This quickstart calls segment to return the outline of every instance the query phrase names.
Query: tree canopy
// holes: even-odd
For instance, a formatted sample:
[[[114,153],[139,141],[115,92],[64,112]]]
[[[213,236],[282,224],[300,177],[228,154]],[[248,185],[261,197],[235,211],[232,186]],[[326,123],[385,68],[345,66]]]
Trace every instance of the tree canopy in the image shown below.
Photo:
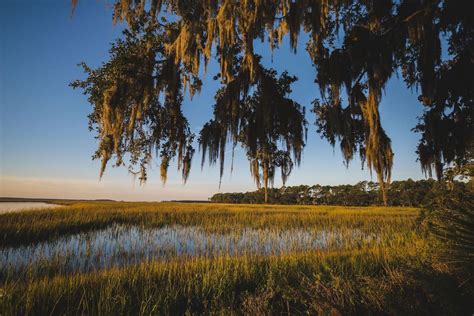
[[[378,183],[369,181],[362,181],[352,185],[348,184],[338,185],[313,185],[283,186],[280,188],[273,188],[269,189],[268,198],[267,202],[272,204],[295,205],[333,205],[356,206],[364,206],[383,205],[383,200],[379,193],[380,188]],[[415,181],[411,179],[400,181],[393,181],[387,189],[388,202],[388,206],[418,207],[429,207],[435,201],[451,194],[468,191],[473,182],[467,183],[460,181],[454,181],[451,190],[447,190],[445,181],[439,182],[432,179]],[[265,193],[263,189],[247,192],[217,193],[209,198],[211,202],[245,204],[258,204],[265,203]]]
[[[381,125],[379,107],[386,84],[391,77],[401,75],[409,88],[416,88],[425,110],[414,130],[422,135],[417,151],[422,168],[431,175],[433,168],[440,178],[444,167],[453,163],[462,164],[472,160],[474,83],[472,79],[474,54],[474,2],[459,0],[359,0],[276,0],[222,0],[200,1],[178,0],[117,0],[114,4],[113,21],[125,20],[128,24],[125,36],[112,46],[110,61],[94,71],[86,66],[87,80],[73,82],[73,86],[83,88],[94,109],[90,117],[91,127],[97,130],[100,143],[96,156],[102,160],[102,173],[108,161],[114,158],[118,165],[123,164],[124,155],[130,154],[130,168],[139,164],[141,179],[146,179],[146,170],[155,149],[161,159],[161,175],[164,180],[170,160],[176,156],[185,181],[188,175],[193,152],[193,136],[181,111],[182,95],[186,89],[192,95],[201,88],[200,72],[214,57],[220,66],[216,79],[223,85],[216,95],[214,118],[203,129],[199,139],[204,158],[207,151],[211,163],[220,160],[222,174],[225,144],[229,141],[234,145],[240,143],[246,149],[253,175],[259,185],[261,170],[265,187],[272,181],[274,167],[281,167],[284,181],[301,155],[305,125],[304,111],[289,96],[289,86],[294,79],[285,73],[278,80],[274,71],[263,68],[253,46],[255,40],[267,41],[271,50],[278,47],[286,35],[295,53],[300,32],[309,34],[306,49],[314,65],[316,85],[321,97],[313,102],[318,132],[333,145],[339,142],[346,164],[358,153],[370,170],[375,170],[386,203],[386,184],[390,182],[393,159],[390,139]],[[279,149],[278,140],[285,146]]]
[[[259,67],[257,76],[259,80],[255,82],[256,87],[253,94],[244,98],[238,103],[229,102],[229,96],[232,92],[233,84],[228,85],[217,93],[214,108],[214,118],[202,128],[199,139],[202,151],[202,164],[206,158],[206,151],[209,155],[209,161],[212,165],[220,157],[220,173],[222,178],[224,163],[224,158],[227,141],[231,138],[233,150],[238,143],[245,149],[250,163],[250,171],[258,187],[263,183],[265,191],[265,201],[267,201],[267,191],[269,184],[273,184],[276,167],[281,168],[281,176],[284,184],[292,170],[294,161],[299,165],[304,144],[306,131],[306,122],[303,110],[299,104],[288,98],[291,91],[290,86],[298,78],[289,76],[285,71],[278,79],[274,70],[269,70]],[[280,142],[283,146],[279,147]]]

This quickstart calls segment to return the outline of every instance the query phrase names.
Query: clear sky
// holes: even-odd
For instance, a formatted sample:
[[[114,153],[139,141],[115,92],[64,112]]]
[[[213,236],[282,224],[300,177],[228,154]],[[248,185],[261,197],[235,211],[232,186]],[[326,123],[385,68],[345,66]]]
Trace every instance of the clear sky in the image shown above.
[[[218,167],[200,169],[200,153],[196,153],[188,183],[184,187],[179,175],[171,165],[167,185],[160,184],[158,161],[149,173],[149,180],[144,187],[134,181],[125,168],[108,168],[103,179],[99,181],[99,162],[90,160],[97,144],[93,134],[88,131],[86,120],[91,108],[82,92],[72,90],[68,85],[72,80],[85,77],[77,64],[82,61],[95,68],[108,59],[109,44],[121,34],[122,25],[111,25],[111,10],[105,1],[79,1],[75,14],[71,17],[70,1],[58,0],[1,0],[0,6],[0,196],[67,198],[106,198],[126,200],[204,199],[219,191]],[[257,50],[263,55],[267,66],[272,66],[280,72],[286,69],[300,80],[293,85],[292,98],[306,107],[309,124],[308,139],[300,168],[294,170],[287,185],[354,183],[372,178],[368,170],[361,170],[361,163],[356,158],[346,170],[338,145],[334,149],[316,133],[314,113],[310,112],[311,102],[319,95],[318,88],[314,83],[315,73],[304,47],[304,40],[301,36],[297,55],[292,54],[287,44],[270,55],[267,44],[257,46]],[[393,180],[423,177],[415,152],[419,136],[411,131],[422,111],[416,92],[408,90],[400,78],[394,77],[388,85],[380,107],[383,126],[391,138],[394,154]],[[219,84],[211,79],[217,70],[216,64],[211,64],[201,92],[190,101],[187,96],[183,109],[194,131],[198,133],[203,124],[211,118],[214,93]],[[233,175],[227,167],[220,192],[255,190],[255,186],[249,172],[248,163],[243,152],[237,150]],[[275,185],[280,187],[281,181],[277,178]]]

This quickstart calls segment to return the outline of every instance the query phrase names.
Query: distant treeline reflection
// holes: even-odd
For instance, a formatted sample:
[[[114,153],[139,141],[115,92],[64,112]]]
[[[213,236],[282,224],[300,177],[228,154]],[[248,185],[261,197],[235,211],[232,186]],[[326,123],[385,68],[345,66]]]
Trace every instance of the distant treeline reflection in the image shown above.
[[[361,181],[354,185],[314,185],[284,186],[280,188],[275,188],[269,189],[269,204],[325,205],[365,206],[372,205],[382,205],[383,203],[378,183],[370,181]],[[441,183],[432,179],[415,181],[411,179],[392,182],[388,190],[388,204],[392,206],[397,206],[420,207],[425,206],[438,196],[445,194],[445,183]],[[231,193],[217,193],[210,198],[210,202],[225,203],[242,203],[257,204],[264,203],[264,189],[242,193],[241,192]],[[467,185],[469,185],[462,182],[456,181],[454,187],[461,189]]]

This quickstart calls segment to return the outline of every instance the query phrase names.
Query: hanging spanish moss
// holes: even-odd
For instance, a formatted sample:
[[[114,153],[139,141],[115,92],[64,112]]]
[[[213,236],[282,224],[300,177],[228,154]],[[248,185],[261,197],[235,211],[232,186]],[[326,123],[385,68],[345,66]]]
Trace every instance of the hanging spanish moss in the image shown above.
[[[474,82],[471,77],[474,72],[474,64],[469,54],[463,54],[451,62],[442,64],[438,72],[439,84],[432,101],[420,119],[416,129],[422,136],[417,151],[424,171],[431,176],[433,169],[440,180],[443,176],[443,166],[445,162],[455,163],[460,166],[474,162],[474,121],[473,117],[474,111]]]
[[[369,168],[376,171],[378,179],[382,192],[384,205],[387,205],[387,190],[386,186],[390,183],[391,177],[391,173],[393,162],[393,155],[391,147],[391,142],[385,133],[381,126],[380,121],[378,108],[379,100],[378,92],[371,88],[369,88],[369,97],[365,103],[361,105],[366,127],[365,156],[366,161]]]
[[[394,40],[381,30],[377,30],[377,23],[372,30],[360,27],[354,28],[351,33],[346,36],[342,47],[335,49],[330,53],[314,57],[318,75],[317,80],[321,88],[321,94],[323,102],[316,100],[314,110],[318,118],[317,124],[320,132],[334,145],[336,140],[340,141],[341,148],[346,164],[352,159],[355,152],[359,152],[362,161],[366,163],[369,169],[375,171],[379,182],[384,203],[387,204],[387,186],[390,182],[393,162],[393,154],[390,140],[381,126],[379,108],[383,88],[393,72],[394,58],[392,50],[387,48]],[[346,89],[347,100],[344,107],[341,93],[342,88]],[[365,50],[371,46],[374,50]]]
[[[111,59],[94,71],[83,63],[84,70],[88,75],[87,79],[73,82],[71,86],[82,88],[94,107],[89,117],[90,128],[97,131],[99,145],[94,157],[101,160],[100,178],[102,176],[110,159],[115,159],[115,165],[120,166],[125,164],[124,160],[125,156],[129,159],[128,166],[130,173],[138,175],[141,183],[147,180],[147,169],[151,164],[154,151],[161,159],[161,178],[165,183],[170,162],[175,156],[184,181],[188,178],[194,151],[192,144],[194,135],[190,131],[187,119],[183,116],[181,108],[182,100],[182,84],[179,77],[186,71],[171,57],[165,56],[163,42],[167,39],[162,36],[164,29],[149,18],[133,22],[129,30],[124,31],[124,39],[115,42],[110,51]],[[194,88],[200,88],[198,79],[193,84]]]
[[[270,50],[280,47],[286,36],[294,52],[302,32],[308,35],[307,50],[316,70],[316,82],[321,92],[321,100],[316,100],[314,106],[318,119],[316,123],[321,134],[334,144],[339,141],[346,165],[357,152],[370,169],[376,171],[383,193],[390,180],[393,157],[389,138],[382,127],[378,108],[387,82],[394,74],[401,74],[408,87],[420,90],[419,100],[426,108],[416,129],[422,137],[417,150],[423,170],[430,174],[433,168],[440,178],[445,165],[472,160],[472,116],[474,83],[471,78],[473,71],[473,2],[461,0],[369,0],[365,1],[343,0],[247,0],[243,1],[229,0],[195,1],[183,0],[115,0],[113,21],[126,21],[133,36],[115,45],[111,61],[98,70],[87,70],[90,76],[82,85],[94,106],[92,125],[97,124],[100,142],[96,156],[102,159],[102,172],[110,159],[116,158],[117,164],[121,164],[124,154],[130,153],[132,165],[149,166],[151,145],[161,150],[161,175],[165,181],[169,162],[176,154],[186,180],[193,151],[191,146],[192,136],[180,111],[161,99],[163,93],[170,94],[168,100],[179,99],[185,90],[192,96],[200,87],[199,75],[213,57],[220,65],[218,76],[224,87],[217,95],[215,117],[201,133],[201,147],[212,163],[220,159],[221,173],[225,154],[224,145],[229,139],[233,146],[240,142],[241,122],[245,121],[242,106],[251,88],[260,86],[265,76],[253,46],[255,40],[267,41]],[[271,174],[271,164],[260,165],[265,159],[250,141],[250,160],[254,170],[265,168]],[[157,107],[171,113],[173,119],[150,119]],[[449,55],[442,61],[441,45],[444,35]],[[267,182],[257,172],[253,172],[258,182]],[[172,23],[163,18],[172,15]],[[151,142],[151,134],[160,141]],[[139,172],[146,178],[144,170]]]
[[[299,165],[306,135],[306,122],[303,107],[287,97],[291,92],[291,84],[296,81],[296,77],[289,76],[286,72],[277,78],[275,71],[265,69],[260,67],[255,76],[256,80],[252,85],[254,91],[252,95],[244,95],[236,94],[238,98],[229,103],[229,97],[234,95],[234,86],[231,84],[224,87],[217,93],[214,108],[214,118],[203,127],[199,139],[202,152],[202,163],[205,163],[206,155],[211,165],[219,161],[221,179],[224,171],[224,167],[226,147],[229,141],[234,149],[238,144],[245,150],[250,164],[250,170],[258,188],[263,186],[265,190],[266,202],[268,198],[268,188],[273,185],[276,167],[281,169],[281,177],[284,184],[292,171],[294,164]]]
[[[252,81],[258,66],[258,61],[253,50],[253,40],[258,39],[264,39],[267,33],[271,50],[279,46],[282,42],[285,35],[289,35],[291,48],[296,52],[297,41],[302,25],[305,32],[309,32],[314,40],[323,40],[326,35],[325,30],[332,22],[330,16],[330,8],[339,12],[340,6],[337,1],[332,2],[327,0],[317,1],[271,1],[267,0],[249,1],[237,1],[233,0],[211,1],[155,0],[116,0],[114,7],[114,21],[124,20],[130,23],[134,18],[142,16],[146,12],[159,19],[161,12],[166,12],[178,18],[177,28],[173,30],[173,40],[166,44],[167,53],[174,56],[175,62],[181,63],[197,77],[199,73],[202,61],[205,67],[211,58],[211,52],[215,47],[220,65],[220,76],[224,83],[230,82],[234,79],[235,53],[232,48],[238,45],[242,55],[238,66],[246,71]],[[187,76],[183,76],[183,81],[188,80]]]

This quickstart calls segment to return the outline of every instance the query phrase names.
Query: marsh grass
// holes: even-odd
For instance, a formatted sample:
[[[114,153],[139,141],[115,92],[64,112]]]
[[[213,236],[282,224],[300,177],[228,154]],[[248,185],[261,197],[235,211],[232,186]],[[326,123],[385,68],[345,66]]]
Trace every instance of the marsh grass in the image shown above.
[[[341,242],[324,247],[300,249],[292,243],[283,251],[272,251],[265,253],[257,251],[232,252],[227,246],[217,253],[211,246],[209,253],[148,257],[139,252],[137,260],[124,265],[96,266],[96,269],[76,270],[67,268],[67,262],[74,262],[74,256],[61,256],[60,252],[54,258],[31,262],[21,274],[3,264],[0,271],[0,310],[2,315],[93,314],[249,314],[257,315],[268,314],[428,314],[465,314],[471,312],[473,307],[468,292],[458,287],[457,280],[448,270],[433,266],[427,238],[418,228],[417,219],[418,210],[401,208],[363,208],[235,205],[159,203],[78,203],[48,211],[44,210],[0,215],[1,250],[40,246],[46,243],[57,243],[60,251],[63,239],[99,233],[112,229],[135,228],[146,231],[179,227],[186,232],[197,230],[204,235],[219,234],[236,239],[247,231],[255,233],[257,239],[293,236],[295,232],[343,232]],[[355,230],[363,236],[377,236],[363,243],[352,234]],[[148,242],[145,237],[134,246]],[[156,241],[154,234],[149,240]],[[112,239],[119,235],[110,234]]]
[[[0,279],[8,279],[11,275],[16,279],[51,273],[68,274],[79,272],[89,272],[105,268],[125,266],[149,261],[181,258],[256,255],[281,255],[316,250],[322,251],[363,249],[380,244],[390,243],[401,247],[408,242],[414,242],[409,236],[387,235],[383,231],[378,234],[363,232],[359,229],[339,228],[333,231],[319,228],[300,228],[282,229],[273,227],[262,229],[245,228],[227,232],[208,232],[197,226],[164,226],[159,228],[125,225],[113,225],[107,229],[61,237],[51,241],[25,246],[0,248],[0,264],[6,272]]]
[[[410,208],[359,207],[315,206],[277,206],[214,204],[156,203],[91,202],[87,203],[78,203],[63,207],[49,210],[38,210],[4,214],[0,214],[0,247],[25,245],[38,242],[52,240],[59,237],[84,232],[103,229],[115,224],[141,225],[151,227],[161,227],[167,225],[198,226],[209,232],[227,232],[242,228],[262,228],[273,227],[283,229],[306,227],[305,228],[319,227],[326,229],[334,227],[350,226],[354,228],[371,230],[377,232],[389,229],[396,230],[413,224],[418,213],[418,209]]]
[[[11,282],[4,286],[1,307],[8,314],[156,314],[211,313],[232,314],[315,313],[350,314],[384,313],[395,314],[447,314],[465,311],[466,298],[455,295],[457,284],[447,274],[424,267],[412,254],[402,253],[388,255],[379,249],[336,253],[310,253],[262,257],[230,257],[224,256],[212,259],[200,258],[149,263],[118,269],[114,268],[98,272],[77,274],[70,276],[43,277],[25,282]]]

